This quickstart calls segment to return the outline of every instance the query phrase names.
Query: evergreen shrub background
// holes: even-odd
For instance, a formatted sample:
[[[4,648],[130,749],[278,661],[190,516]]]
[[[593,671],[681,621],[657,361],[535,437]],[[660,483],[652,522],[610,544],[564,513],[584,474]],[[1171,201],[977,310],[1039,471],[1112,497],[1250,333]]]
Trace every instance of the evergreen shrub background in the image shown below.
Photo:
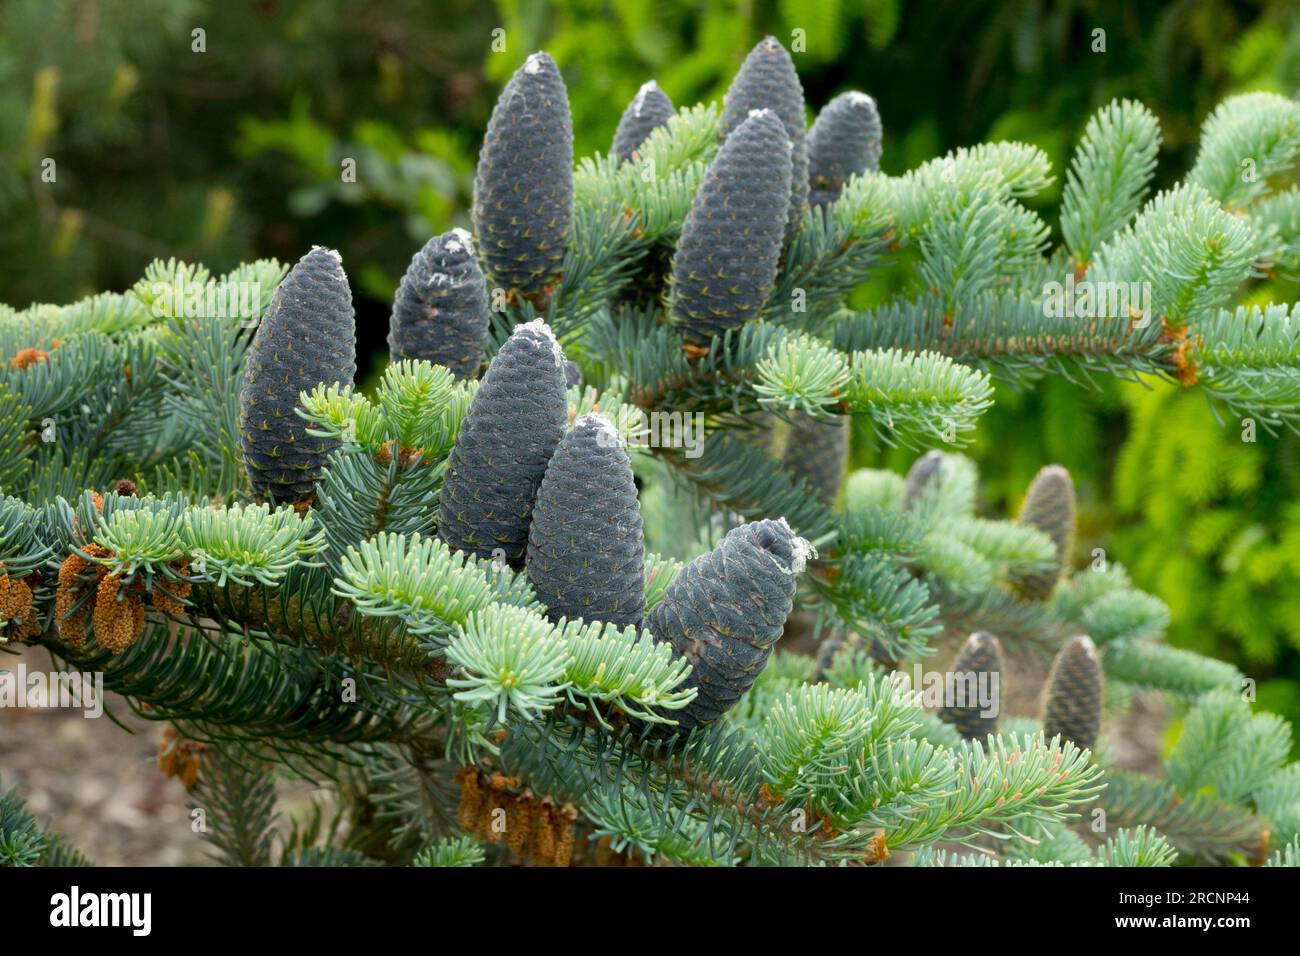
[[[1300,93],[1300,16],[1286,0],[1150,5],[1110,0],[904,3],[900,0],[770,0],[702,5],[684,0],[436,0],[359,4],[336,0],[236,4],[198,0],[6,0],[0,17],[0,302],[72,301],[93,291],[128,287],[154,256],[204,261],[217,271],[265,255],[292,262],[312,244],[340,249],[355,288],[361,369],[384,367],[387,306],[415,247],[452,226],[467,225],[475,156],[496,92],[529,52],[544,47],[558,60],[573,98],[576,154],[607,148],[622,107],[651,76],[676,103],[718,99],[744,55],[762,35],[806,31],[807,50],[794,56],[810,103],[822,103],[849,86],[874,94],[885,124],[882,170],[897,172],[959,145],[1003,137],[1041,146],[1061,171],[1089,113],[1115,95],[1140,99],[1157,112],[1163,135],[1157,189],[1188,168],[1199,122],[1224,95],[1251,88]],[[1053,378],[1022,394],[1000,391],[969,452],[979,462],[989,511],[1013,514],[1032,474],[1047,460],[1067,465],[1080,487],[1080,528],[1075,563],[1092,560],[1095,548],[1123,558],[1137,585],[1163,598],[1173,613],[1170,642],[1230,660],[1260,681],[1260,703],[1300,721],[1300,440],[1288,433],[1241,442],[1241,423],[1219,424],[1200,394],[1103,380],[1091,391]],[[855,462],[907,469],[912,452],[871,453],[858,442]],[[1280,280],[1257,289],[1258,301],[1296,299],[1297,285]],[[887,271],[858,293],[866,305],[890,288]],[[57,162],[57,182],[39,180],[46,157]],[[356,160],[357,182],[340,180],[343,159]],[[505,52],[489,52],[496,28],[504,28]],[[1105,29],[1106,52],[1092,52],[1096,29]],[[203,29],[205,52],[194,52],[194,29]],[[1060,193],[1046,192],[1046,214]]]

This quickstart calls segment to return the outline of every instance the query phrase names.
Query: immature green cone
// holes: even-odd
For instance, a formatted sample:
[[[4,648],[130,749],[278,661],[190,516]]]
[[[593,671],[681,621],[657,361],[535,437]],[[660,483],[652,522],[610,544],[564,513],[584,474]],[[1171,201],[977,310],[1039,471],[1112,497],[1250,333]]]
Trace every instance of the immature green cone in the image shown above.
[[[309,499],[329,454],[337,447],[337,441],[308,435],[309,425],[295,413],[301,393],[322,384],[351,385],[356,370],[355,317],[349,285],[338,252],[317,246],[292,268],[276,291],[256,331],[249,350],[240,397],[239,433],[244,462],[255,496],[274,503],[295,503]]]
[[[698,688],[699,694],[686,709],[669,713],[682,731],[713,722],[734,705],[761,672],[793,606],[796,578],[813,552],[809,544],[794,534],[785,520],[767,519],[738,526],[727,534],[716,548],[688,563],[666,591],[664,598],[647,616],[646,626],[656,640],[668,642],[694,666],[688,682]]]
[[[1100,733],[1103,697],[1103,675],[1096,647],[1088,636],[1076,636],[1068,641],[1057,654],[1048,677],[1043,705],[1043,726],[1045,738],[1050,741],[1057,734],[1082,749],[1095,749]]]
[[[1048,535],[1056,546],[1055,560],[1051,569],[1037,574],[1018,575],[1011,583],[1027,599],[1041,601],[1050,596],[1069,562],[1073,549],[1076,519],[1076,497],[1073,482],[1068,471],[1060,465],[1047,465],[1040,470],[1031,483],[1017,519],[1020,523],[1032,526]]]
[[[573,193],[573,131],[566,88],[555,62],[544,51],[530,55],[503,90],[490,118],[480,156],[474,188],[473,221],[490,282],[510,292],[532,297],[548,293],[558,275],[571,234]]]
[[[588,414],[579,419],[558,445],[548,465],[534,504],[527,548],[527,576],[552,621],[564,618],[607,622],[619,626],[640,625],[645,612],[642,520],[630,460],[615,426],[601,414]]]
[[[1000,642],[993,634],[978,631],[970,636],[949,669],[953,676],[951,687],[954,695],[952,699],[947,698],[949,688],[945,687],[945,701],[938,711],[939,718],[952,725],[966,739],[983,740],[988,734],[996,733],[1001,696],[1001,681],[1004,663]]]
[[[474,377],[482,361],[489,331],[489,299],[484,278],[480,270],[469,233],[462,229],[453,230],[432,238],[413,258],[398,287],[389,328],[388,343],[392,359],[426,360],[446,367],[460,380]]]
[[[945,460],[945,454],[938,450],[932,450],[917,459],[909,470],[905,480],[905,489],[903,505],[904,509],[910,508],[919,498],[930,481],[937,475],[941,474]]]
[[[654,80],[649,80],[642,86],[621,117],[611,146],[610,155],[621,162],[630,158],[655,129],[665,125],[676,112],[670,99],[658,86]]]
[[[852,176],[879,169],[882,130],[880,118],[873,98],[861,92],[851,91],[839,95],[824,107],[814,122],[808,136],[810,189],[809,200],[813,206],[825,205],[838,199],[843,187]]]
[[[847,416],[837,416],[829,421],[797,414],[792,417],[792,425],[787,436],[783,461],[786,471],[812,489],[822,503],[832,506],[835,502],[845,475],[849,449],[850,431]]]
[[[763,109],[748,118],[726,141],[713,161],[685,219],[673,261],[671,312],[688,346],[704,350],[712,338],[739,327],[758,314],[774,286],[782,244],[786,208],[790,190],[791,164],[786,133],[774,113]]]
[[[789,142],[792,162],[792,186],[788,200],[785,240],[791,238],[800,226],[808,198],[808,156],[806,136],[806,119],[803,89],[790,55],[778,40],[770,35],[757,44],[746,57],[724,96],[724,107],[720,122],[720,138],[723,143],[741,128],[754,110],[771,109],[783,125]]]
[[[488,366],[463,422],[449,458],[440,501],[439,534],[449,546],[490,559],[500,549],[508,563],[518,568],[525,555],[533,503],[550,459],[564,433],[568,411],[563,355],[549,328],[541,319],[518,326]]]

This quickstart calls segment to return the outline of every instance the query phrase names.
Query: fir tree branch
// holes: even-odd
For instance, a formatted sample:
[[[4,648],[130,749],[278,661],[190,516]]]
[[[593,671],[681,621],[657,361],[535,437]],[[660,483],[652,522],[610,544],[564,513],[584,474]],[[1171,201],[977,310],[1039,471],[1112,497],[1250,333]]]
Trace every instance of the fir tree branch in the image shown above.
[[[1249,860],[1261,859],[1267,854],[1268,838],[1264,823],[1245,810],[1196,794],[1180,797],[1172,785],[1160,779],[1109,768],[1105,774],[1106,788],[1098,799],[1098,805],[1105,811],[1108,827],[1151,826],[1185,857],[1209,864],[1226,864],[1239,857]]]
[[[1157,155],[1161,140],[1158,123],[1147,107],[1129,100],[1114,100],[1090,118],[1072,160],[1062,198],[1061,227],[1066,245],[1077,263],[1085,270],[1095,250],[1135,215],[1154,175]]]
[[[1300,150],[1300,106],[1293,100],[1273,93],[1256,92],[1230,97],[1219,104],[1202,126],[1200,151],[1188,179],[1202,186],[1221,204],[1229,209],[1246,209],[1267,192],[1270,178],[1290,166]]]

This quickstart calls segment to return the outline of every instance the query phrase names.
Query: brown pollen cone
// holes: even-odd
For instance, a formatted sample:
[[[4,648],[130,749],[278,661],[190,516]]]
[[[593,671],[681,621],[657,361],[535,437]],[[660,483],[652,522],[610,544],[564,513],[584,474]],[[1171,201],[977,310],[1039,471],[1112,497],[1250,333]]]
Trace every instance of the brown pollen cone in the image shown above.
[[[137,642],[143,631],[144,618],[143,601],[135,588],[123,588],[120,573],[112,573],[104,576],[98,585],[92,617],[92,624],[97,641],[102,648],[115,655],[120,654]]]
[[[570,804],[557,804],[553,798],[540,796],[522,786],[520,779],[497,773],[487,776],[474,767],[465,767],[455,776],[461,787],[461,798],[457,815],[460,827],[481,842],[504,844],[511,855],[527,866],[568,866],[572,860],[575,838],[576,808]]]
[[[21,630],[26,631],[33,616],[33,595],[30,587],[24,580],[12,577],[5,571],[3,563],[0,563],[0,618],[7,622],[19,621],[19,624],[15,631]]]

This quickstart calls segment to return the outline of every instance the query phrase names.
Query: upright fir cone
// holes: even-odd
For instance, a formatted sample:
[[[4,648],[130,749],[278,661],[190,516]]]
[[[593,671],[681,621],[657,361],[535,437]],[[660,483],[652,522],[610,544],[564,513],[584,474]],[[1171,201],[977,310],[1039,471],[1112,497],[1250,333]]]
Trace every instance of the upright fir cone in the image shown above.
[[[671,311],[689,348],[706,350],[710,340],[756,316],[773,289],[781,250],[786,208],[790,189],[791,165],[786,132],[773,112],[764,109],[753,114],[728,138],[713,161],[685,219],[673,260]]]
[[[784,519],[767,519],[738,526],[726,535],[716,549],[688,563],[666,591],[663,600],[648,614],[646,626],[657,641],[667,641],[694,666],[688,682],[700,692],[687,708],[667,714],[679,722],[673,730],[684,731],[713,722],[733,706],[761,672],[793,606],[797,574],[802,571],[808,557],[815,554],[808,543],[795,535]]]
[[[827,674],[833,667],[837,656],[848,644],[843,630],[838,630],[830,633],[822,639],[818,647],[816,678],[819,682],[825,680]]]
[[[945,459],[944,452],[937,450],[932,450],[917,459],[909,470],[906,479],[903,507],[907,510],[917,501],[932,478],[936,475],[941,474]]]
[[[1048,677],[1043,705],[1043,726],[1045,738],[1049,741],[1058,734],[1081,749],[1095,749],[1100,733],[1103,697],[1103,675],[1096,647],[1088,636],[1076,636],[1068,641],[1057,654]]]
[[[1068,471],[1060,465],[1049,465],[1042,468],[1031,482],[1017,519],[1019,523],[1032,526],[1048,535],[1055,545],[1055,559],[1051,568],[1043,572],[1015,576],[1011,583],[1026,599],[1042,601],[1050,596],[1068,565],[1073,549],[1076,519],[1076,496],[1072,479]]]
[[[575,362],[571,360],[566,360],[564,370],[564,374],[566,386],[571,388],[582,384],[583,378],[581,367]]]
[[[847,182],[852,176],[879,169],[882,130],[879,114],[873,98],[861,92],[851,91],[839,95],[826,105],[815,120],[808,137],[810,189],[809,197],[811,205],[820,206],[836,201]]]
[[[795,414],[787,436],[783,460],[784,467],[793,477],[803,482],[815,492],[819,501],[829,506],[834,505],[845,475],[849,449],[850,433],[848,417],[838,416],[831,420],[816,419],[802,414]]]
[[[489,299],[485,280],[479,268],[470,234],[461,228],[431,238],[414,256],[398,287],[389,326],[388,343],[392,359],[426,360],[446,367],[460,380],[475,377],[482,361],[489,331]]]
[[[525,555],[533,503],[551,457],[564,433],[568,412],[563,354],[549,327],[540,319],[518,326],[489,365],[468,410],[452,450],[442,488],[439,517],[439,534],[449,546],[489,559],[500,548],[511,565],[519,568]]]
[[[297,503],[310,499],[324,463],[338,442],[308,434],[309,425],[295,414],[300,394],[321,384],[351,385],[355,374],[355,318],[349,286],[338,252],[317,246],[292,268],[277,290],[251,342],[240,399],[239,431],[244,461],[256,497],[275,503]]]
[[[666,125],[675,113],[672,102],[653,80],[644,84],[621,117],[609,154],[621,162],[629,160],[655,129]],[[662,300],[664,289],[672,269],[672,246],[661,241],[653,244],[642,258],[639,268],[617,294],[615,301],[646,308],[656,308]]]
[[[676,112],[670,99],[658,86],[654,79],[644,83],[621,117],[611,146],[610,155],[621,162],[631,158],[633,154],[646,140],[654,130],[666,124]]]
[[[846,647],[864,649],[867,655],[874,663],[887,670],[898,670],[900,665],[898,661],[887,645],[876,636],[865,641],[858,635],[850,635],[842,629],[837,631],[822,639],[818,649],[817,680],[825,680],[829,672],[835,665],[836,659]]]
[[[940,719],[953,725],[963,738],[982,740],[989,734],[996,732],[1001,695],[1001,680],[1004,664],[1000,643],[994,635],[984,632],[971,634],[949,669],[954,674],[953,689],[963,698],[946,701],[937,714]],[[980,700],[987,692],[988,696],[984,701]]]
[[[743,445],[758,452],[768,459],[774,459],[781,455],[784,424],[776,414],[764,410],[760,410],[744,416],[751,427],[734,429],[733,434]]]
[[[566,88],[557,66],[546,52],[531,54],[504,88],[490,118],[481,152],[474,186],[473,221],[488,275],[494,284],[535,301],[546,297],[558,275],[571,234],[573,193],[573,130]]]
[[[782,123],[789,141],[792,164],[792,186],[789,197],[784,238],[787,242],[800,227],[808,199],[808,176],[809,164],[806,133],[806,119],[803,89],[790,55],[778,40],[770,35],[757,44],[746,57],[724,97],[724,107],[720,123],[720,135],[723,143],[740,129],[754,110],[771,109]]]
[[[640,625],[645,612],[642,519],[630,460],[615,426],[602,414],[589,414],[580,418],[559,444],[551,458],[534,503],[527,550],[527,576],[552,621],[564,618],[606,622],[621,626]]]

